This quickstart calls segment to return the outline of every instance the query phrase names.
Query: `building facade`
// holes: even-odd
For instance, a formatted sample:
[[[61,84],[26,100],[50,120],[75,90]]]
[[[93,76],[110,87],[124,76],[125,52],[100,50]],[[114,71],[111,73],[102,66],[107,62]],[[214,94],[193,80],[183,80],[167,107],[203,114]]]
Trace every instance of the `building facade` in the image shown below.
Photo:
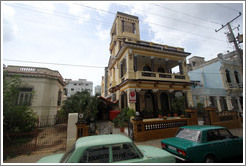
[[[185,96],[187,101],[187,106],[192,106],[193,103],[190,88],[190,81],[187,70],[186,62],[186,58],[191,53],[185,52],[183,48],[169,46],[140,40],[139,23],[138,17],[123,13],[117,12],[111,31],[110,51],[111,55],[109,61],[105,74],[107,78],[107,83],[105,80],[105,76],[102,84],[102,88],[104,83],[106,93],[102,93],[103,97],[110,98],[112,101],[119,100],[119,107],[122,108],[129,107],[141,113],[148,112],[153,112],[156,116],[158,110],[162,110],[164,114],[169,112],[172,108],[171,103],[173,99],[178,96]],[[174,71],[175,66],[179,70],[175,75]]]
[[[193,100],[195,106],[199,102],[204,104],[205,107],[210,106],[218,108],[218,111],[236,110],[242,112],[243,110],[243,81],[242,66],[240,65],[236,51],[234,51],[224,55],[222,54],[218,54],[217,58],[208,61],[204,61],[204,58],[200,57],[193,57],[189,59],[189,70],[190,68],[189,74],[190,80],[195,83],[192,89]]]
[[[36,114],[40,117],[45,117],[52,118],[56,116],[57,112],[61,107],[63,100],[63,88],[65,85],[63,78],[58,71],[52,70],[45,68],[30,67],[22,66],[8,66],[3,69],[3,71],[6,72],[6,77],[12,77],[16,75],[20,76],[21,80],[21,85],[20,92],[17,104],[21,105],[24,103],[28,103]]]
[[[67,79],[65,80],[66,84],[65,88],[67,95],[67,97],[71,97],[73,95],[77,92],[80,92],[84,90],[88,90],[90,94],[91,95],[92,95],[93,89],[93,82],[91,81],[87,81],[87,79],[83,79],[75,80]]]

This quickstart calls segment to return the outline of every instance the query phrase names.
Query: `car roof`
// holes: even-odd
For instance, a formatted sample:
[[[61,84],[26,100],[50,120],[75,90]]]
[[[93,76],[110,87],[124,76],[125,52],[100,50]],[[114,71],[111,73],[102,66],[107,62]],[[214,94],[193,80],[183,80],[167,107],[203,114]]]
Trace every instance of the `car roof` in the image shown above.
[[[126,143],[132,143],[131,139],[123,135],[117,134],[111,134],[107,135],[100,135],[88,136],[80,138],[76,141],[76,148],[81,147],[88,147],[92,146],[107,145],[111,144]]]
[[[191,126],[184,126],[180,128],[190,129],[203,131],[207,130],[220,129],[225,129],[225,127],[218,126],[208,125],[195,125]]]

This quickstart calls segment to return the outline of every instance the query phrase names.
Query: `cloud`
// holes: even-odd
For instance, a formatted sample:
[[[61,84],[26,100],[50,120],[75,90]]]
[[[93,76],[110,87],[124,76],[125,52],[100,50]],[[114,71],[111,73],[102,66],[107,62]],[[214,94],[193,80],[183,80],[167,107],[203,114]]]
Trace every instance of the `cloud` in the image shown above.
[[[11,7],[3,3],[2,2],[2,6],[3,22],[3,41],[10,41],[14,39],[18,30],[18,28],[16,24],[14,24],[14,20],[15,10]]]

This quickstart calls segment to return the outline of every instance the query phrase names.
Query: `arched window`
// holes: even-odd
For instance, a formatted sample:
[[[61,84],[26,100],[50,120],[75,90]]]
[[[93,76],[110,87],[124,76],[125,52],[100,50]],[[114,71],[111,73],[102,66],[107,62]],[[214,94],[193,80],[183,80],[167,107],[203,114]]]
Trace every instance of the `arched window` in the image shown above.
[[[158,70],[158,72],[163,73],[165,73],[165,70],[161,67],[159,67]]]
[[[143,71],[151,71],[151,67],[148,66],[150,65],[146,65],[143,67]]]
[[[226,78],[228,83],[231,83],[230,72],[228,69],[225,70],[226,74]]]
[[[236,71],[234,71],[235,79],[238,84],[240,83],[239,80],[238,72]]]

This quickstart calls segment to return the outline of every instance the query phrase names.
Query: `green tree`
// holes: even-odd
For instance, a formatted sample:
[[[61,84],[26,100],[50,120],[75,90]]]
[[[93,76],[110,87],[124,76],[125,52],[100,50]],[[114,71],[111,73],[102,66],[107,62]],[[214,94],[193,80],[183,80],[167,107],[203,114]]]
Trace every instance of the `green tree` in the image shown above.
[[[175,97],[172,102],[172,106],[174,113],[183,114],[184,114],[185,109],[186,107],[186,106],[185,102],[186,104],[185,100],[186,100],[184,96],[179,96],[181,97]]]
[[[97,111],[98,100],[95,96],[91,96],[89,92],[87,90],[83,90],[85,91],[75,93],[75,94],[65,100],[64,104],[59,112],[59,114],[60,114],[67,117],[69,113],[83,113],[84,117],[84,119],[89,120],[87,119],[94,118],[92,119],[96,118],[96,113],[97,115],[98,109]]]
[[[18,98],[20,90],[21,84],[21,82],[20,77],[16,76],[9,78],[6,77],[6,73],[3,73],[3,127],[4,133],[5,135],[17,133],[22,132],[27,132],[31,131],[35,129],[37,124],[37,115],[30,108],[30,106],[26,105],[17,105]]]

